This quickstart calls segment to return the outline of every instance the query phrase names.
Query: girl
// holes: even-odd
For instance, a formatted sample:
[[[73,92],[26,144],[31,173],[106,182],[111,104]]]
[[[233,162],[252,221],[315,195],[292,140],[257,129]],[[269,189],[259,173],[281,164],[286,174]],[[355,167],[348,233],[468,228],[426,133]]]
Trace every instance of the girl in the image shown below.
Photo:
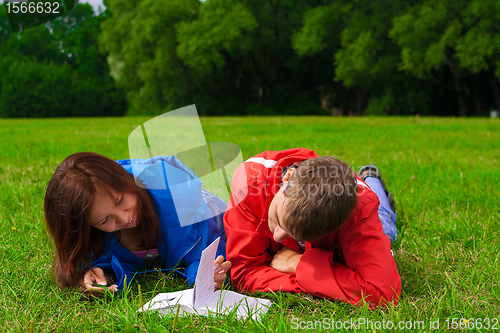
[[[204,198],[209,193],[201,189],[201,181],[181,162],[173,156],[152,158],[148,160],[124,160],[116,161],[95,153],[83,152],[68,156],[58,167],[48,183],[44,205],[46,224],[55,244],[56,250],[54,265],[57,282],[61,288],[79,286],[82,291],[103,291],[104,285],[111,291],[122,290],[132,279],[136,272],[143,272],[152,265],[160,264],[164,270],[184,267],[183,274],[190,283],[194,283],[202,250],[222,234],[215,221],[222,219],[223,209],[211,214]],[[225,242],[221,237],[214,266],[214,284],[219,290],[232,263],[224,260]],[[185,195],[183,207],[175,207],[169,186],[183,187],[181,193]],[[178,216],[193,216],[191,223],[181,225]],[[222,200],[212,195],[219,207]],[[210,202],[210,210],[217,206]]]

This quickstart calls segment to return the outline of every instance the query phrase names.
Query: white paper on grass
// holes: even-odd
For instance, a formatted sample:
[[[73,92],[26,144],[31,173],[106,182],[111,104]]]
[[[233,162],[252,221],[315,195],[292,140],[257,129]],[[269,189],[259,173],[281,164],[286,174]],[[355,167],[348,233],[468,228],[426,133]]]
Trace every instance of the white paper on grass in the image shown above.
[[[209,299],[209,297],[213,294],[215,290],[214,283],[214,262],[218,245],[221,237],[219,237],[213,242],[204,250],[202,252],[199,265],[198,270],[195,281],[194,294],[194,308],[198,308]]]
[[[164,314],[175,314],[179,305],[179,315],[184,315],[184,313],[190,313],[202,315],[215,314],[230,314],[233,310],[239,319],[244,319],[250,316],[255,320],[260,320],[262,315],[266,313],[271,305],[271,301],[263,299],[249,297],[235,292],[224,290],[215,291],[213,282],[214,268],[214,261],[219,241],[219,237],[203,251],[201,257],[194,288],[186,290],[169,293],[160,293],[142,307],[138,312],[149,311],[156,310]]]
[[[222,290],[215,291],[203,305],[198,308],[194,308],[191,301],[188,299],[192,298],[194,289],[190,289],[182,291],[170,293],[163,293],[159,294],[141,308],[138,312],[147,311],[158,311],[163,314],[170,315],[175,315],[177,311],[177,306],[179,306],[179,315],[182,316],[188,313],[200,315],[214,315],[218,314],[227,315],[234,311],[238,319],[245,319],[250,316],[255,320],[260,321],[262,316],[266,313],[271,305],[270,300],[249,297],[238,293],[226,290]]]

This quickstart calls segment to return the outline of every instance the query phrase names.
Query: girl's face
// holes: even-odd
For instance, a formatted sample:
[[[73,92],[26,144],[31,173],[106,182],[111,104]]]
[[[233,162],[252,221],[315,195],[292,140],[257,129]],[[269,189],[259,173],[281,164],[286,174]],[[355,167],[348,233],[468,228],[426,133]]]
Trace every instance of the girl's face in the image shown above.
[[[110,198],[104,191],[98,191],[95,197],[92,210],[90,216],[90,225],[104,232],[113,232],[125,229],[131,229],[137,226],[137,218],[138,212],[136,195],[128,193],[117,193],[111,190],[112,198]]]

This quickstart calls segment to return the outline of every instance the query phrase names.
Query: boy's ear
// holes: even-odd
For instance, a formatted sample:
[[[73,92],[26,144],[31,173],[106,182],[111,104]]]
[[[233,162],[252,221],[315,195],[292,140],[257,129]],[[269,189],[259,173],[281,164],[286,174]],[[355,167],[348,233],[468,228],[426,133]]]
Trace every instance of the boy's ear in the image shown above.
[[[295,171],[295,168],[290,168],[286,173],[284,177],[283,178],[283,182],[288,182],[291,176]]]

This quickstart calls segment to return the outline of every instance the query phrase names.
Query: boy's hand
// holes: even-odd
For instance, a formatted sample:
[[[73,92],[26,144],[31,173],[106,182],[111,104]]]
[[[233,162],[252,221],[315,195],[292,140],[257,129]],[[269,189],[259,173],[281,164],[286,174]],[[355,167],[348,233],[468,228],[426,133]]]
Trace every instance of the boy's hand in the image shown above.
[[[215,289],[221,289],[223,283],[226,278],[226,273],[232,265],[233,264],[229,261],[224,261],[224,257],[221,255],[215,260],[214,265],[214,285]]]
[[[102,269],[97,267],[93,267],[88,270],[85,274],[83,280],[83,285],[79,288],[85,293],[90,293],[95,295],[98,294],[102,294],[105,290],[106,287],[109,291],[117,291],[117,285],[115,284],[108,286],[107,285],[106,277]]]
[[[285,246],[280,250],[276,253],[273,259],[270,264],[270,268],[271,267],[275,269],[284,273],[296,273],[296,268],[299,262],[302,255],[299,253]]]

